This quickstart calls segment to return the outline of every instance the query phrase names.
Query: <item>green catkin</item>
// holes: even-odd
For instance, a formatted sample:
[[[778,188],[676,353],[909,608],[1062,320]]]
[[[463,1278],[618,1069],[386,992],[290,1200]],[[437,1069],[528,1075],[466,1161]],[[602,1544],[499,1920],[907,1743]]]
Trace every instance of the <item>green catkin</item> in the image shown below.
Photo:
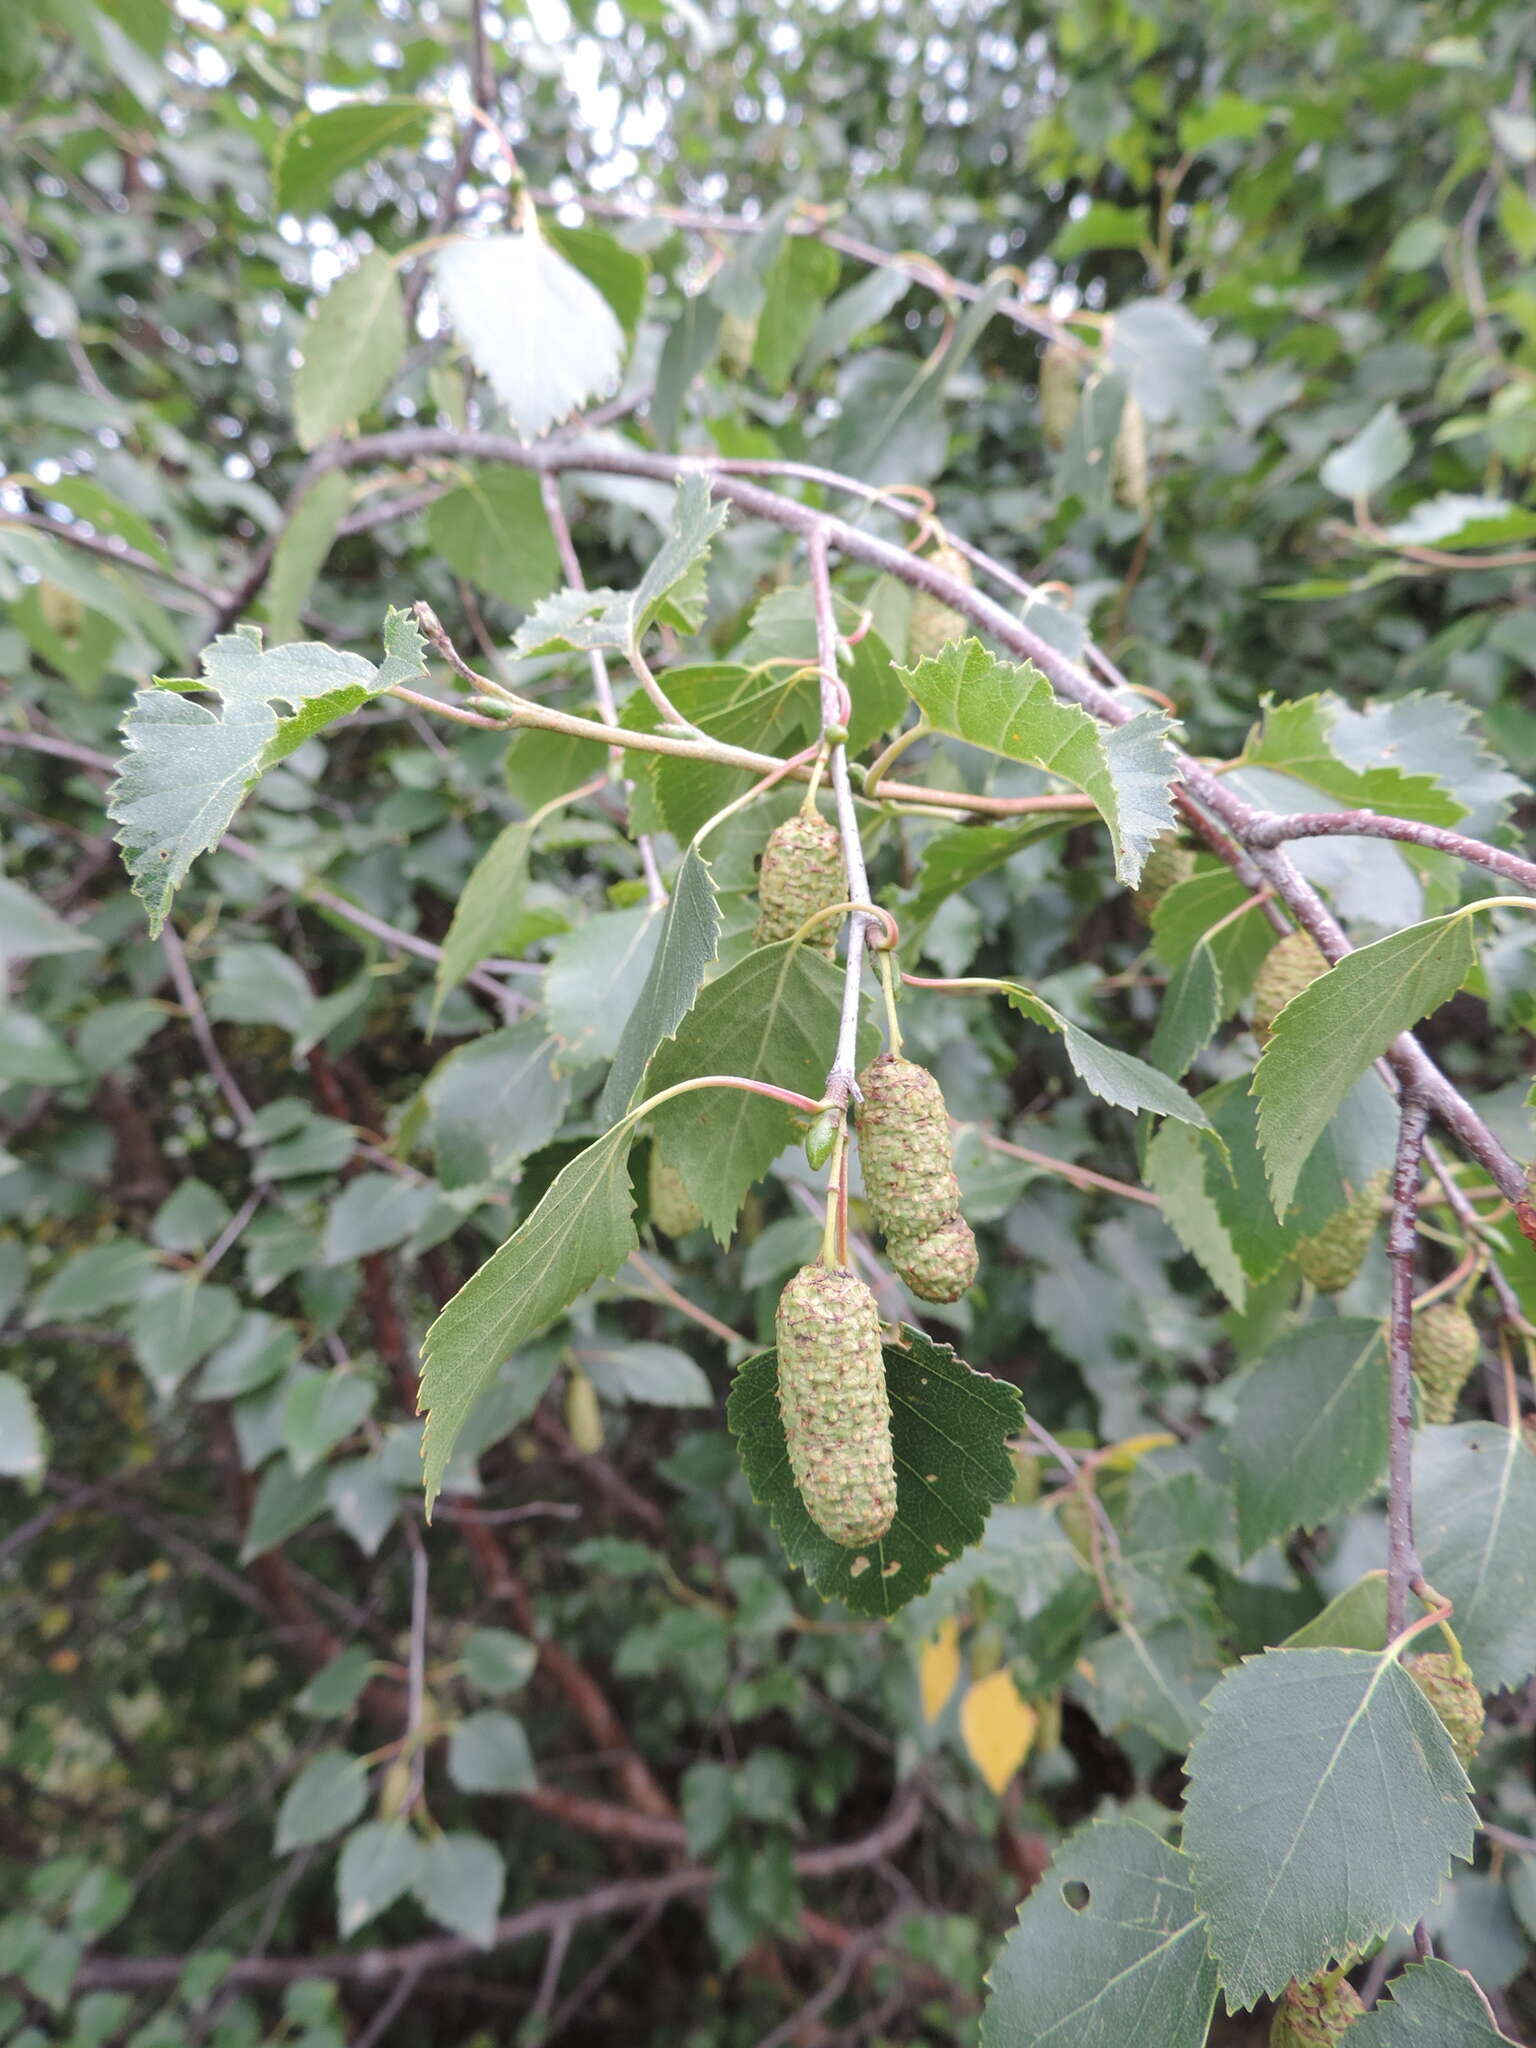
[[[859,1079],[858,1138],[866,1199],[885,1240],[893,1264],[910,1289],[922,1299],[945,1303],[959,1298],[973,1282],[977,1269],[976,1241],[960,1214],[960,1189],[953,1170],[949,1120],[939,1083],[925,1068],[888,1052],[871,1062]]]
[[[568,1377],[565,1402],[565,1422],[574,1448],[583,1455],[592,1455],[602,1450],[605,1438],[604,1425],[597,1391],[591,1379],[578,1368],[572,1367]]]
[[[1329,964],[1309,933],[1294,930],[1280,939],[1266,957],[1255,983],[1252,1005],[1253,1028],[1261,1044],[1266,1043],[1276,1018],[1284,1007],[1327,970]]]
[[[887,1248],[900,1278],[917,1298],[936,1303],[949,1303],[960,1299],[975,1281],[979,1265],[979,1253],[972,1230],[963,1218],[956,1216],[914,1244],[890,1239]]]
[[[1065,444],[1078,413],[1084,363],[1079,353],[1060,341],[1052,341],[1043,352],[1039,372],[1039,385],[1043,432],[1047,447],[1058,452]]]
[[[1319,1292],[1330,1294],[1342,1291],[1359,1272],[1377,1228],[1389,1175],[1382,1173],[1375,1176],[1315,1234],[1301,1241],[1296,1253],[1302,1274]]]
[[[653,1141],[650,1153],[648,1181],[648,1205],[651,1224],[668,1237],[676,1240],[698,1228],[702,1220],[700,1212],[678,1170],[664,1158],[658,1145]]]
[[[919,589],[914,596],[909,615],[907,642],[908,665],[936,656],[946,644],[965,637],[970,628],[964,617],[931,593]],[[936,547],[928,559],[935,568],[969,586],[975,581],[966,558],[946,542]]]
[[[1464,1767],[1470,1766],[1480,1746],[1484,1732],[1485,1708],[1481,1693],[1465,1668],[1458,1670],[1455,1660],[1446,1652],[1428,1652],[1407,1659],[1404,1667],[1434,1708],[1451,1739],[1456,1755]]]
[[[1145,417],[1135,395],[1127,393],[1112,454],[1112,478],[1114,495],[1120,504],[1139,513],[1146,513],[1150,503],[1148,446]]]
[[[1140,882],[1132,900],[1143,921],[1150,922],[1155,909],[1172,888],[1192,877],[1195,869],[1196,853],[1173,833],[1165,833],[1154,842],[1144,863]]]
[[[720,349],[722,361],[731,375],[738,379],[745,377],[752,364],[757,337],[758,321],[756,316],[744,317],[735,313],[725,313],[720,330]]]
[[[1413,1317],[1412,1368],[1418,1385],[1421,1422],[1427,1425],[1446,1425],[1453,1420],[1460,1393],[1478,1363],[1481,1341],[1475,1324],[1466,1309],[1452,1302],[1433,1304]]]
[[[846,871],[837,827],[816,812],[800,812],[781,822],[769,836],[761,860],[758,885],[759,913],[753,935],[759,947],[791,938],[815,914],[847,900]],[[814,929],[805,942],[831,958],[836,946],[837,920],[829,918]]]
[[[1328,1973],[1306,1984],[1292,1980],[1277,2003],[1269,2038],[1269,2048],[1328,2048],[1343,2039],[1348,2029],[1365,2013],[1363,2002],[1346,1978]]]
[[[850,1271],[817,1265],[804,1266],[784,1288],[776,1315],[778,1400],[792,1472],[811,1519],[830,1539],[850,1549],[878,1541],[895,1518],[897,1492],[890,1412],[881,1345],[878,1308],[872,1291]]]

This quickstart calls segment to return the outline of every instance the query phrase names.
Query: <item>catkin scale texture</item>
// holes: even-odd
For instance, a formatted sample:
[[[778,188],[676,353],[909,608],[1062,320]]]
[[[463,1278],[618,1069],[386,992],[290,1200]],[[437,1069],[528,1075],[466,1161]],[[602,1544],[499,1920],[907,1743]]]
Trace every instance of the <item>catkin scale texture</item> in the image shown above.
[[[758,887],[759,911],[754,936],[758,946],[790,939],[814,914],[848,899],[841,840],[835,827],[818,813],[800,812],[783,821],[770,834],[761,859]],[[836,945],[837,921],[829,918],[810,934],[806,942],[831,957]]]
[[[794,1479],[813,1522],[834,1541],[851,1548],[877,1541],[894,1521],[897,1495],[893,1445],[877,1305],[870,1289],[850,1271],[813,1265],[801,1269],[787,1285],[778,1304],[776,1327],[779,1408]]]
[[[1419,1391],[1421,1421],[1430,1426],[1452,1423],[1461,1392],[1477,1365],[1481,1349],[1478,1328],[1464,1307],[1450,1301],[1431,1305],[1414,1316],[1412,1343],[1412,1368]]]
[[[888,1052],[869,1064],[859,1081],[858,1137],[866,1198],[884,1237],[891,1262],[915,1296],[935,1303],[959,1300],[976,1278],[978,1260],[974,1235],[960,1214],[960,1190],[953,1168],[949,1120],[939,1083],[925,1068]]]
[[[1346,1977],[1325,1976],[1304,1984],[1292,1981],[1278,2000],[1269,2038],[1269,2048],[1329,2048],[1344,2039],[1354,2022],[1365,2014],[1365,2006]]]
[[[866,1197],[886,1239],[912,1245],[929,1236],[959,1213],[960,1189],[953,1171],[949,1120],[939,1083],[925,1068],[888,1052],[874,1059],[859,1078],[858,1136]]]
[[[937,1230],[914,1243],[892,1240],[888,1246],[893,1263],[906,1286],[922,1300],[939,1303],[955,1302],[967,1292],[977,1276],[979,1258],[975,1238],[968,1223],[958,1215],[941,1224]]]
[[[969,629],[966,619],[941,599],[924,590],[918,590],[914,596],[909,616],[907,650],[908,662],[913,663],[936,656],[944,646],[965,636]],[[974,580],[968,560],[949,544],[941,543],[929,558],[933,565],[959,582],[970,585]]]
[[[1260,969],[1254,986],[1252,1010],[1254,1031],[1261,1044],[1265,1043],[1280,1011],[1328,969],[1329,963],[1308,933],[1298,930],[1282,937],[1271,950]]]

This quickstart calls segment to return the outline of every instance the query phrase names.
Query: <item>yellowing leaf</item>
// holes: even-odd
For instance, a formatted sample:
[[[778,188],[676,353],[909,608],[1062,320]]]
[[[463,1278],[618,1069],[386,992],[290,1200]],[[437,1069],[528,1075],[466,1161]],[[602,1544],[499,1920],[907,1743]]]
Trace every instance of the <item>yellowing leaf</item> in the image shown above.
[[[937,1720],[951,1697],[960,1672],[959,1638],[960,1624],[958,1617],[950,1616],[941,1623],[936,1634],[922,1646],[917,1660],[922,1712],[925,1722],[931,1724]]]
[[[1104,1450],[1097,1462],[1101,1468],[1115,1472],[1129,1472],[1147,1455],[1156,1450],[1172,1446],[1178,1439],[1166,1432],[1139,1434],[1120,1441]]]
[[[1038,1726],[1038,1712],[1022,1699],[1006,1666],[968,1688],[960,1710],[960,1728],[967,1751],[992,1792],[1000,1797],[1028,1755]]]

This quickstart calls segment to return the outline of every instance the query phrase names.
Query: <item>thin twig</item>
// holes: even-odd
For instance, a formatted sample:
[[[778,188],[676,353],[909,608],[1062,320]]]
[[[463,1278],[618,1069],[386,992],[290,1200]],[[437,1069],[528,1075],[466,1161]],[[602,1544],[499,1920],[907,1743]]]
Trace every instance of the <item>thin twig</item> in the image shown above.
[[[422,1796],[426,1756],[421,1740],[425,1706],[426,1641],[429,1611],[429,1572],[424,1536],[413,1515],[403,1518],[407,1543],[411,1552],[412,1590],[408,1677],[406,1742],[409,1755],[409,1784],[405,1812],[412,1811]]]
[[[584,591],[587,586],[569,522],[565,512],[558,476],[546,471],[540,473],[539,480],[543,503],[556,543],[557,551],[568,587]],[[589,651],[589,667],[600,714],[605,725],[617,726],[619,719],[606,657],[602,649],[595,648]],[[642,833],[635,838],[651,907],[664,907],[668,899],[649,836]],[[625,780],[626,797],[632,800],[633,784]],[[623,757],[616,748],[610,758],[616,763]]]
[[[226,1982],[282,1987],[299,1981],[322,1980],[381,1983],[402,1974],[442,1968],[485,1957],[486,1948],[458,1936],[435,1936],[397,1947],[286,1957],[241,1958],[231,1965]],[[497,1949],[551,1933],[554,1928],[636,1911],[709,1892],[718,1874],[710,1867],[690,1866],[652,1877],[618,1880],[568,1900],[546,1900],[500,1919],[488,1947]],[[807,1880],[840,1878],[884,1862],[902,1847],[918,1826],[923,1806],[916,1784],[902,1786],[885,1820],[863,1837],[800,1852],[793,1860],[795,1875]],[[185,1955],[94,1956],[84,1959],[75,1980],[76,1988],[148,1989],[178,1981],[186,1967]]]
[[[892,1928],[904,1914],[905,1908],[896,1908],[873,1927],[852,1940],[844,1949],[837,1967],[824,1985],[783,2021],[760,2039],[756,2048],[785,2048],[808,2030],[842,1997],[865,1962],[885,1944]]]
[[[173,926],[167,922],[162,931],[162,941],[177,995],[206,1064],[237,1123],[244,1131],[254,1122],[254,1112],[224,1061],[194,982],[183,944]]]
[[[826,532],[817,526],[809,537],[808,554],[816,628],[823,732],[847,726],[837,665],[837,631]],[[856,1078],[861,972],[869,919],[856,909],[848,919],[844,985],[838,1040],[826,1087],[828,1099],[845,1104],[857,1091]],[[851,903],[869,905],[871,900],[844,741],[830,745],[829,769]]]
[[[1388,1518],[1387,1637],[1392,1640],[1405,1626],[1410,1586],[1420,1569],[1414,1548],[1411,1467],[1413,1417],[1412,1335],[1418,1187],[1428,1111],[1422,1096],[1409,1088],[1402,1095],[1387,1247],[1391,1270]]]
[[[1269,848],[1291,840],[1318,837],[1372,837],[1408,843],[1443,852],[1485,868],[1528,889],[1536,890],[1536,864],[1514,853],[1450,830],[1413,820],[1358,810],[1338,812],[1309,812],[1271,816],[1255,821],[1247,834],[1250,845]]]

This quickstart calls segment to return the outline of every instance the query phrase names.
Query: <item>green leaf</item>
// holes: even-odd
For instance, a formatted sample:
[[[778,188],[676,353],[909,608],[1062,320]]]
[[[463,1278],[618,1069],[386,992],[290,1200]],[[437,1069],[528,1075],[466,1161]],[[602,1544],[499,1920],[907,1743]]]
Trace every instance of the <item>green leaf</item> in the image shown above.
[[[667,693],[679,715],[721,742],[772,752],[814,718],[818,699],[814,679],[781,664],[757,673],[736,664],[700,664],[669,670],[666,680]],[[667,826],[679,841],[691,841],[716,813],[750,786],[750,773],[713,763],[652,754],[645,757],[645,772]],[[651,732],[661,727],[661,714],[648,698],[636,693],[624,708],[624,724],[631,729]]]
[[[1170,1750],[1182,1753],[1199,1730],[1201,1702],[1221,1674],[1227,1660],[1220,1641],[1202,1613],[1167,1617],[1142,1628],[1128,1615],[1116,1631],[1089,1644],[1077,1662],[1087,1682],[1085,1701],[1099,1726],[1109,1734],[1130,1726],[1144,1730]]]
[[[678,481],[672,528],[635,591],[622,593],[607,589],[559,592],[532,611],[514,636],[513,652],[521,657],[602,648],[635,649],[651,626],[659,621],[689,635],[697,631],[704,617],[706,594],[704,571],[713,539],[729,516],[726,505],[711,503],[708,479],[692,471]]]
[[[302,113],[279,135],[274,155],[275,200],[279,211],[307,212],[325,206],[337,177],[371,162],[392,147],[415,149],[427,138],[436,111],[424,101],[397,96],[376,101],[354,101],[319,113]]]
[[[1215,1968],[1207,1954],[1204,1923],[1194,1900],[1186,1856],[1145,1827],[1133,1821],[1095,1821],[1068,1838],[1029,1897],[987,1978],[991,1993],[981,2025],[981,2048],[1153,2048],[1204,2048],[1218,1990]]]
[[[1468,918],[1454,913],[1407,928],[1347,955],[1282,1009],[1254,1076],[1253,1091],[1259,1101],[1258,1128],[1277,1215],[1284,1215],[1312,1149],[1350,1089],[1400,1034],[1437,1009],[1462,987],[1476,962]]]
[[[525,611],[547,596],[560,583],[560,560],[536,475],[503,464],[468,468],[461,484],[435,501],[427,514],[428,543],[453,571],[473,586]]]
[[[116,1237],[74,1255],[50,1278],[33,1303],[28,1320],[33,1324],[63,1319],[81,1321],[95,1319],[104,1310],[136,1302],[157,1262],[144,1244],[127,1237]]]
[[[1283,1336],[1241,1383],[1228,1439],[1243,1554],[1248,1557],[1295,1529],[1313,1530],[1328,1518],[1360,1505],[1384,1474],[1388,1452],[1389,1369],[1382,1326],[1376,1319],[1342,1318],[1311,1322]]]
[[[1399,546],[1433,547],[1444,550],[1493,548],[1529,540],[1536,532],[1536,513],[1506,500],[1441,492],[1429,500],[1421,501],[1401,520],[1382,530],[1385,540]]]
[[[1146,208],[1126,207],[1102,201],[1090,205],[1082,214],[1070,218],[1057,233],[1051,245],[1051,253],[1062,262],[1095,250],[1133,250],[1148,246],[1151,241],[1151,228]]]
[[[16,1479],[38,1479],[46,1468],[46,1447],[42,1424],[28,1390],[17,1376],[9,1372],[0,1372],[0,1477]]]
[[[1348,500],[1369,498],[1404,469],[1412,457],[1412,443],[1394,403],[1384,404],[1360,433],[1331,453],[1321,465],[1320,480],[1328,490]]]
[[[446,998],[481,961],[491,956],[520,918],[528,881],[530,849],[538,821],[533,818],[506,825],[472,870],[459,895],[437,965],[430,1026],[434,1030]]]
[[[409,1241],[440,1200],[438,1188],[431,1182],[416,1182],[388,1172],[361,1173],[347,1183],[329,1209],[320,1257],[325,1265],[339,1265]]]
[[[875,1544],[853,1550],[831,1541],[811,1521],[792,1478],[778,1404],[776,1351],[771,1349],[744,1363],[733,1385],[726,1413],[754,1499],[766,1508],[791,1564],[802,1571],[824,1599],[841,1599],[854,1613],[887,1618],[926,1588],[937,1572],[983,1534],[989,1510],[1012,1491],[1016,1471],[1006,1441],[1022,1427],[1023,1409],[1016,1387],[974,1371],[918,1330],[903,1325],[901,1346],[883,1346],[897,1474],[897,1513],[890,1531]]]
[[[1274,943],[1274,933],[1259,910],[1249,909],[1235,918],[1230,914],[1241,909],[1251,892],[1225,866],[1211,861],[1168,891],[1153,913],[1154,949],[1159,960],[1170,968],[1178,967],[1203,940],[1210,947],[1219,979],[1223,1016],[1231,1015],[1251,990],[1260,965]]]
[[[243,1565],[277,1547],[320,1515],[326,1505],[326,1473],[321,1467],[302,1475],[294,1472],[285,1457],[267,1466],[256,1494],[239,1559]]]
[[[675,1034],[694,1002],[704,977],[716,956],[722,922],[710,867],[696,846],[689,846],[677,873],[647,978],[624,1023],[598,1109],[599,1121],[610,1124],[631,1106],[650,1059],[662,1041]]]
[[[297,1711],[318,1719],[340,1718],[349,1712],[356,1703],[368,1681],[372,1667],[372,1658],[366,1645],[354,1644],[332,1659],[315,1674],[295,1697],[294,1706]]]
[[[1018,824],[972,824],[936,832],[923,846],[913,893],[907,898],[897,898],[904,942],[919,950],[924,933],[943,903],[1040,840],[1065,831],[1078,820],[1075,812],[1063,812],[1059,817],[1034,819]]]
[[[466,1831],[436,1835],[425,1843],[420,1872],[411,1890],[430,1917],[484,1949],[493,1946],[497,1915],[505,1882],[505,1864],[499,1851],[486,1839]]]
[[[366,1803],[368,1779],[366,1766],[357,1758],[337,1749],[323,1750],[308,1761],[287,1790],[277,1816],[274,1849],[279,1854],[323,1840],[352,1824]]]
[[[187,1373],[234,1332],[241,1314],[238,1298],[224,1286],[203,1283],[196,1274],[174,1275],[159,1274],[143,1288],[126,1322],[126,1332],[137,1363],[161,1400],[168,1400]]]
[[[481,1036],[443,1059],[428,1079],[424,1092],[431,1114],[431,1135],[440,1183],[449,1191],[513,1177],[522,1161],[549,1141],[559,1131],[570,1096],[569,1080],[555,1071],[554,1060],[558,1047],[541,1020],[530,1016],[507,1028]]]
[[[1400,767],[1381,764],[1362,769],[1348,764],[1333,751],[1332,734],[1335,718],[1344,707],[1336,700],[1320,694],[1279,704],[1267,703],[1261,723],[1250,735],[1241,758],[1244,766],[1267,767],[1296,778],[1332,797],[1341,808],[1361,808],[1444,826],[1454,825],[1466,815],[1467,807],[1430,774],[1407,774]]]
[[[637,1242],[628,1167],[632,1128],[621,1124],[589,1147],[563,1170],[532,1214],[449,1302],[423,1338],[419,1405],[428,1418],[422,1446],[428,1512],[440,1489],[454,1443],[478,1396],[489,1387],[504,1359],[553,1320],[591,1284],[614,1274]]]
[[[321,299],[300,336],[301,361],[294,375],[294,416],[299,447],[310,451],[366,414],[386,390],[403,361],[408,337],[397,265],[386,252],[374,248]]]
[[[1536,1456],[1521,1433],[1483,1422],[1420,1430],[1413,1445],[1415,1537],[1427,1581],[1455,1603],[1453,1626],[1481,1690],[1487,1692],[1519,1686],[1536,1671]]]
[[[819,694],[813,677],[791,686],[792,664],[815,666],[818,656],[815,605],[809,585],[796,583],[774,590],[754,607],[749,631],[734,651],[734,660],[749,671],[768,663],[780,664],[757,679],[759,685],[777,682],[779,702],[803,716],[805,739],[815,738],[820,726]],[[856,755],[902,721],[908,698],[893,664],[890,649],[877,627],[870,629],[866,608],[834,590],[834,616],[841,633],[852,634],[864,626],[840,672],[851,697],[849,749]],[[739,744],[762,746],[768,742],[768,727],[760,741],[741,732]],[[713,732],[717,729],[701,715],[697,721]],[[720,738],[733,736],[720,730]]]
[[[1193,1131],[1169,1122],[1152,1139],[1146,1155],[1145,1176],[1148,1186],[1158,1195],[1164,1221],[1186,1251],[1195,1258],[1215,1286],[1241,1311],[1246,1300],[1247,1282],[1244,1268],[1218,1205],[1212,1196],[1207,1176],[1208,1149]]]
[[[753,367],[769,390],[782,393],[813,330],[824,301],[837,284],[841,263],[837,252],[816,236],[786,236],[767,276],[765,300],[758,318],[753,354]]]
[[[1223,1015],[1221,979],[1212,948],[1202,938],[1180,964],[1168,981],[1149,1053],[1150,1063],[1173,1079],[1181,1078],[1214,1036]]]
[[[611,235],[589,226],[567,227],[545,223],[542,228],[546,240],[600,291],[616,315],[627,336],[632,339],[646,303],[650,266],[647,258],[624,246]]]
[[[769,1082],[819,1100],[836,1045],[843,975],[816,951],[791,940],[754,950],[703,990],[673,1039],[663,1043],[648,1068],[644,1092],[652,1097],[684,1080],[716,1073]],[[722,1244],[728,1241],[747,1193],[794,1137],[789,1109],[763,1096],[738,1089],[693,1091],[657,1108],[649,1122],[667,1160],[678,1170],[709,1228]]]
[[[936,730],[1060,778],[1091,797],[1110,829],[1119,881],[1134,888],[1153,841],[1174,825],[1169,796],[1174,771],[1166,718],[1154,711],[1140,713],[1120,728],[1103,728],[1085,710],[1057,699],[1046,677],[1030,664],[1014,665],[989,653],[971,637],[899,673]]]
[[[381,1453],[340,1460],[325,1467],[325,1503],[338,1524],[368,1557],[375,1556],[401,1510],[400,1491],[385,1468],[385,1455]]]
[[[482,1627],[471,1631],[463,1646],[462,1662],[465,1679],[482,1692],[498,1695],[520,1689],[531,1677],[538,1661],[538,1648],[526,1638],[504,1628]]]
[[[562,1065],[577,1066],[609,1058],[616,1052],[627,1019],[644,989],[662,932],[664,912],[649,902],[629,909],[602,911],[552,942],[544,980],[544,1008],[548,1027],[560,1043]]]
[[[1379,1652],[1386,1644],[1386,1572],[1379,1569],[1366,1574],[1335,1597],[1320,1612],[1286,1638],[1283,1647],[1290,1649],[1333,1647]]]
[[[809,380],[821,367],[842,357],[858,336],[879,325],[912,288],[912,280],[898,270],[880,267],[872,269],[833,299],[819,316],[802,353],[797,369],[802,380]]]
[[[32,958],[99,949],[102,941],[66,922],[38,897],[14,882],[0,878],[0,961]]]
[[[322,1463],[331,1451],[353,1433],[372,1410],[377,1392],[372,1383],[355,1372],[337,1368],[329,1372],[307,1372],[295,1381],[285,1400],[282,1413],[282,1434],[294,1474],[303,1476]]]
[[[538,1781],[523,1724],[515,1716],[489,1708],[470,1715],[455,1727],[450,1738],[448,1768],[453,1784],[466,1793],[513,1793],[531,1790]]]
[[[336,471],[320,476],[304,494],[282,532],[274,557],[263,599],[267,630],[274,642],[293,642],[303,631],[301,615],[333,545],[339,525],[351,502],[351,484],[345,472]]]
[[[448,243],[434,257],[434,276],[450,326],[498,397],[521,439],[535,440],[586,402],[611,395],[620,382],[626,341],[618,319],[604,294],[532,224],[522,231]]]
[[[413,1890],[422,1875],[423,1845],[407,1824],[399,1820],[366,1823],[350,1832],[343,1846],[337,1868],[337,1927],[343,1938],[349,1938],[380,1913]]]
[[[584,1342],[575,1348],[574,1357],[604,1398],[679,1407],[707,1407],[713,1404],[714,1394],[707,1374],[688,1354],[671,1345],[648,1340]]]
[[[1184,1843],[1193,1862],[1195,1896],[1208,1916],[1210,1944],[1230,2009],[1240,2010],[1416,1921],[1437,1898],[1453,1857],[1471,1860],[1475,1822],[1465,1777],[1435,1710],[1392,1655],[1337,1649],[1268,1651],[1231,1671],[1206,1701],[1206,1723],[1189,1754]]]
[[[1030,990],[1018,984],[1005,982],[999,984],[1013,1008],[1062,1037],[1073,1071],[1096,1096],[1116,1107],[1168,1117],[1198,1128],[1209,1128],[1205,1112],[1174,1080],[1142,1060],[1097,1041]]]
[[[1470,1976],[1442,1960],[1432,1959],[1422,1964],[1411,1964],[1387,1986],[1387,1998],[1349,2028],[1350,2048],[1502,2048],[1513,2048],[1510,2038],[1498,2030],[1483,1994]]]
[[[1215,143],[1226,141],[1249,141],[1261,133],[1277,109],[1229,92],[1216,93],[1205,105],[1190,108],[1180,118],[1179,133],[1181,148],[1192,154],[1202,153]]]
[[[421,641],[407,615],[391,611],[385,627],[386,662],[379,668],[357,655],[310,643],[263,649],[260,630],[247,625],[215,640],[201,655],[205,685],[221,699],[221,714],[175,692],[202,686],[185,682],[137,694],[121,728],[126,752],[107,804],[134,888],[148,910],[152,936],[159,933],[173,896],[197,855],[218,843],[243,797],[265,767],[291,749],[296,737],[307,737],[318,725],[300,716],[280,723],[274,702],[326,711],[323,722],[421,670]]]
[[[75,1053],[92,1076],[104,1076],[129,1065],[139,1051],[170,1021],[168,1011],[156,1001],[130,999],[100,1004],[82,1022],[75,1036]]]

